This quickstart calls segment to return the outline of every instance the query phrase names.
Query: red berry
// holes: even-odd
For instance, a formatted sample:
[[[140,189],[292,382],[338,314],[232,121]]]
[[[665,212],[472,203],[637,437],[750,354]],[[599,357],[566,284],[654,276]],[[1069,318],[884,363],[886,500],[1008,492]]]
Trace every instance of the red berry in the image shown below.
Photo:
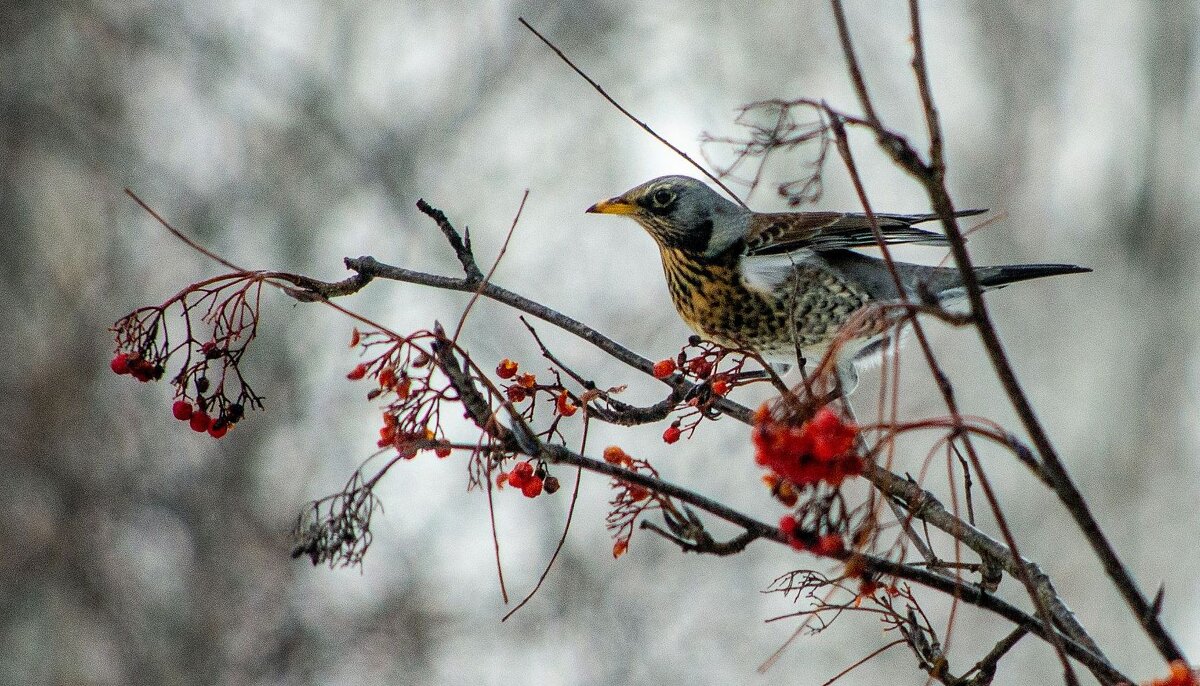
[[[688,364],[688,368],[691,374],[696,377],[702,379],[707,378],[712,370],[712,363],[702,357],[698,357],[691,360]]]
[[[836,534],[826,534],[819,538],[817,544],[813,549],[814,553],[824,556],[834,556],[841,553],[844,545],[841,537]]]
[[[543,490],[543,479],[537,476],[531,476],[529,479],[521,488],[523,495],[529,498],[534,498],[541,494]]]
[[[227,423],[213,424],[208,430],[209,435],[215,439],[221,438],[226,434],[231,425]]]
[[[451,454],[452,450],[449,446],[440,446],[435,449],[435,455],[439,458],[446,458]]]
[[[671,444],[677,442],[680,438],[682,433],[679,427],[673,425],[664,430],[663,439],[666,443]]]
[[[676,371],[676,365],[673,359],[666,359],[656,362],[653,366],[652,373],[655,378],[660,379],[664,379],[672,374]]]
[[[783,515],[779,521],[779,530],[786,536],[791,537],[795,531],[797,524],[795,517],[791,515]]]
[[[514,385],[507,387],[506,394],[510,402],[519,403],[526,399],[526,392],[524,388],[518,385]]]
[[[119,353],[114,356],[110,362],[110,367],[113,372],[119,375],[130,374],[129,356],[125,353]]]
[[[508,475],[507,483],[516,488],[523,488],[529,480],[533,478],[533,466],[529,461],[517,463]]]
[[[728,380],[722,376],[713,380],[711,385],[711,389],[713,393],[719,396],[724,396],[731,390],[731,386]]]
[[[359,363],[352,371],[347,374],[347,378],[351,380],[360,380],[365,377],[368,368],[365,363]]]
[[[190,426],[193,431],[200,433],[208,431],[212,424],[212,419],[208,414],[202,411],[192,413],[190,420]]]
[[[193,416],[193,407],[190,402],[181,399],[174,402],[172,406],[172,410],[173,416],[178,420],[183,421],[187,421]]]
[[[504,358],[498,365],[496,369],[497,376],[502,379],[509,379],[516,375],[518,368],[518,363],[507,358]]]

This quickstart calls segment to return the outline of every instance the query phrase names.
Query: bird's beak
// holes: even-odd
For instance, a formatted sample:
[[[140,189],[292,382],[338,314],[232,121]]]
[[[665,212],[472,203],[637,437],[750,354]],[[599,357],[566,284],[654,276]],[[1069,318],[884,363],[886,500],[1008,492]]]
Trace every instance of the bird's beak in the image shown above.
[[[631,215],[636,213],[636,205],[630,202],[622,196],[618,196],[597,203],[588,208],[585,212],[592,213],[627,215]]]

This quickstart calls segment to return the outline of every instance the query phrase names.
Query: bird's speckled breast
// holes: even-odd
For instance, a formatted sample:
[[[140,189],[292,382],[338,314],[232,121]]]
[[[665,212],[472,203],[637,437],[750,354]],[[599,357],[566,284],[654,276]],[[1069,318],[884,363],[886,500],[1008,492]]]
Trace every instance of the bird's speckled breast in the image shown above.
[[[850,316],[870,299],[868,294],[833,271],[809,264],[797,265],[792,275],[771,294],[748,287],[739,269],[740,254],[717,260],[705,259],[676,249],[665,248],[661,251],[664,270],[673,301],[682,318],[696,333],[725,346],[753,348],[766,357],[794,357],[797,344],[807,352],[827,346]]]

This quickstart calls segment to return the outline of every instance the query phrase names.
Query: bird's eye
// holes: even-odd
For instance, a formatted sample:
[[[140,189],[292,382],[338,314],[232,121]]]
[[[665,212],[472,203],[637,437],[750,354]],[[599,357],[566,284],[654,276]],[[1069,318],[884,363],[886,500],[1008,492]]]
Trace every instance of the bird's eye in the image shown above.
[[[657,207],[664,208],[671,204],[676,199],[676,194],[672,191],[666,188],[655,191],[651,197],[653,204]]]

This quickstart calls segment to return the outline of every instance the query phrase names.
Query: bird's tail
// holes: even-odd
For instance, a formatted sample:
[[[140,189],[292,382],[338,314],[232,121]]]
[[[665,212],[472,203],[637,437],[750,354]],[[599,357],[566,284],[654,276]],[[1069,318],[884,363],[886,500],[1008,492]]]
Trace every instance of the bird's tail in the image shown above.
[[[981,285],[986,288],[997,288],[1012,283],[1039,278],[1059,275],[1092,272],[1090,268],[1066,264],[1018,264],[981,267],[976,268],[975,272]]]

